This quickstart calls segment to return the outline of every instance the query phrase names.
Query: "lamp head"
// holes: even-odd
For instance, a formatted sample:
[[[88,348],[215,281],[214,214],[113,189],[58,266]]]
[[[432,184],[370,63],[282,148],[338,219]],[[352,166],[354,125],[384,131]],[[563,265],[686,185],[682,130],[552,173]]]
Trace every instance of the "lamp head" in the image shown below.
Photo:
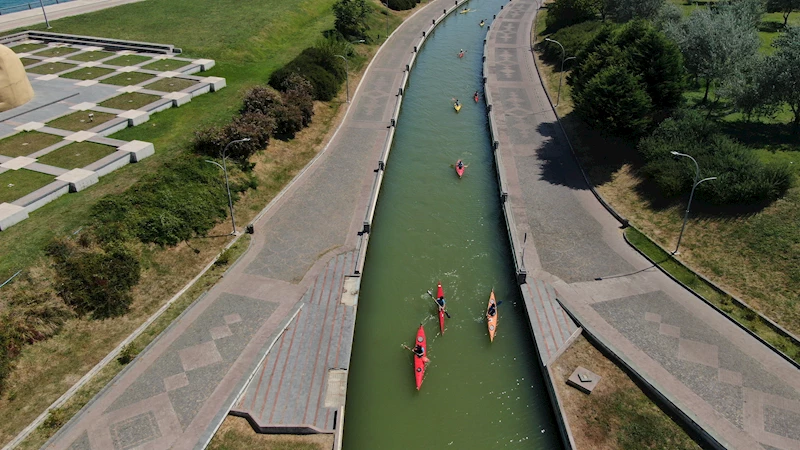
[[[671,154],[675,156],[678,156],[679,154],[678,152],[674,151],[670,151]]]

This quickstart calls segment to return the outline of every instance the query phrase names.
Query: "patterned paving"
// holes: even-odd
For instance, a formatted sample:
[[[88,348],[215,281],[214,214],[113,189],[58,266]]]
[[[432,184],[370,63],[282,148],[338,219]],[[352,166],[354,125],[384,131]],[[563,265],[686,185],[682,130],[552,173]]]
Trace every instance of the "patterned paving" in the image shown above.
[[[340,385],[346,385],[346,372],[349,364],[355,317],[355,305],[345,305],[340,300],[345,276],[352,268],[355,252],[348,252],[333,259],[303,298],[303,307],[275,345],[240,399],[232,410],[232,414],[251,417],[265,432],[295,432],[311,430],[315,432],[333,432],[335,413],[338,407],[344,404],[344,395],[337,401],[336,392],[328,392]]]

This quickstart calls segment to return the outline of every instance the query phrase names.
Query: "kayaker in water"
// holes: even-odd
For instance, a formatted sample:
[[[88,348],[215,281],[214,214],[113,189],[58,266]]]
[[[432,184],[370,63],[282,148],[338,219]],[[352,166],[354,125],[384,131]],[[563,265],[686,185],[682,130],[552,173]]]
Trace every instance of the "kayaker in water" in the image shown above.
[[[422,358],[424,355],[424,347],[423,347],[419,344],[418,344],[414,347],[413,352],[413,353],[418,357]]]
[[[464,167],[463,161],[460,160],[458,163],[458,168],[461,169]]]
[[[460,106],[460,103],[458,99],[456,99],[454,105],[456,106]]]
[[[464,56],[465,53],[463,49],[462,48],[458,54],[459,59],[460,58]]]
[[[446,301],[444,297],[440,297],[436,299],[436,303],[437,303],[440,309],[444,310]]]
[[[492,304],[489,308],[487,314],[490,316],[494,316],[496,313],[496,308],[495,304]]]

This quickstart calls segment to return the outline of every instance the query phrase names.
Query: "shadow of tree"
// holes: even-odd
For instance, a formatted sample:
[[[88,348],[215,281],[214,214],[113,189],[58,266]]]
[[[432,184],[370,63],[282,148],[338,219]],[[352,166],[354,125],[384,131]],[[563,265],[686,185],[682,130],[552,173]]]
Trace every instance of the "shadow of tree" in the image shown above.
[[[783,23],[778,21],[763,21],[758,25],[758,30],[761,32],[772,33],[776,33],[784,28]]]
[[[773,152],[793,150],[800,151],[800,133],[795,126],[791,124],[775,123],[766,123],[758,121],[737,121],[733,122],[721,122],[721,128],[724,133],[748,146],[752,147],[763,148]]]

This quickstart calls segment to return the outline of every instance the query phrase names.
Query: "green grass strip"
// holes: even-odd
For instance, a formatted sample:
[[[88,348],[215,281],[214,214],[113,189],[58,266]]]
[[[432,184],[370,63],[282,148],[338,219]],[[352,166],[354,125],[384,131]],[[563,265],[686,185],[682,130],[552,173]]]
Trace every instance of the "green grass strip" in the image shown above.
[[[751,331],[796,362],[800,363],[800,347],[794,344],[792,340],[776,331],[763,321],[759,315],[751,309],[745,307],[728,295],[723,294],[712,285],[698,276],[639,231],[632,227],[627,227],[625,234],[627,240],[637,249],[671,275],[708,302]]]

